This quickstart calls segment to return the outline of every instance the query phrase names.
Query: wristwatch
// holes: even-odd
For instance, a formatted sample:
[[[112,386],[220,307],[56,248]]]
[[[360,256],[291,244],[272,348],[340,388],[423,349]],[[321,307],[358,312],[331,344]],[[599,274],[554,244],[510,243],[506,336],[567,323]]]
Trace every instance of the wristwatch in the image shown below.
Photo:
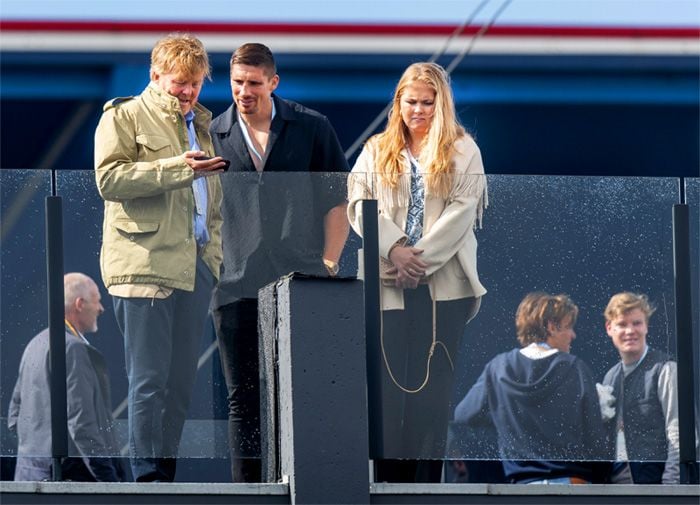
[[[338,263],[334,262],[334,261],[323,258],[323,263],[328,273],[331,277],[336,277],[339,271],[339,267]]]

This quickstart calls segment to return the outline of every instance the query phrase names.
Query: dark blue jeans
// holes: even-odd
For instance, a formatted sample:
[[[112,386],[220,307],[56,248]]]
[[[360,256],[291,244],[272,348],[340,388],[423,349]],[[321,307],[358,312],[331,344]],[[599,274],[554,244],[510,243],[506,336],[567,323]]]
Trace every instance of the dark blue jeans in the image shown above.
[[[126,367],[129,382],[128,403],[129,446],[133,476],[136,481],[174,481],[176,462],[181,434],[191,398],[196,374],[199,347],[214,284],[214,277],[204,262],[198,257],[195,289],[192,293],[175,289],[170,296],[164,299],[114,297],[115,315],[125,342]]]

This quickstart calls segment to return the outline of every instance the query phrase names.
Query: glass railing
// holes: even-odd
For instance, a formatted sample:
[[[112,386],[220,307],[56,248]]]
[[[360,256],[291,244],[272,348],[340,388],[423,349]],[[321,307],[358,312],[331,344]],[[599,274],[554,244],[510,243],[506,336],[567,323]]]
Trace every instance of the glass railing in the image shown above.
[[[271,173],[232,173],[219,176],[226,196],[224,238],[231,243],[225,256],[222,289],[212,306],[225,305],[236,299],[256,297],[259,289],[291,272],[322,277],[330,275],[323,263],[325,215],[338,204],[341,227],[339,253],[342,249],[343,229],[349,230],[345,216],[347,174]],[[35,172],[9,171],[2,171],[3,220],[2,341],[2,456],[12,458],[17,455],[16,430],[8,430],[6,416],[22,353],[28,342],[46,326],[46,307],[44,235],[44,198],[49,192],[50,172],[43,172],[41,191],[33,189]],[[86,335],[91,345],[104,357],[111,386],[111,411],[115,420],[111,430],[117,442],[112,446],[69,443],[69,457],[88,456],[95,458],[126,457],[130,455],[128,417],[128,392],[123,335],[118,325],[112,300],[103,282],[100,264],[105,204],[97,190],[94,172],[61,171],[57,173],[57,194],[63,198],[65,272],[84,272],[98,283],[105,311],[99,318],[99,332]],[[197,374],[177,456],[182,459],[219,460],[218,468],[210,470],[224,480],[231,479],[227,461],[229,457],[227,387],[220,360],[213,321],[210,317],[200,338]],[[127,184],[119,187],[119,195],[109,194],[119,226],[109,223],[120,237],[137,244],[151,232],[139,235],[139,222],[157,219],[164,225],[168,213],[184,210],[159,195],[145,195]],[[350,231],[339,266],[338,277],[356,275],[359,238]],[[237,456],[243,459],[261,459],[260,442],[243,440]],[[30,446],[21,456],[31,457],[50,457],[50,443]],[[128,275],[129,261],[121,257],[125,267],[109,275]],[[40,413],[48,424],[49,409]],[[75,435],[69,419],[69,439]],[[127,221],[137,223],[130,232]],[[136,192],[136,198],[129,198],[130,189]],[[154,453],[155,458],[173,455]],[[31,188],[32,200],[25,197]],[[258,429],[249,436],[259,437]],[[251,380],[258,381],[257,373]]]
[[[528,459],[571,460],[609,459],[614,446],[615,418],[601,424],[591,382],[602,382],[608,371],[621,359],[606,331],[603,313],[610,296],[622,291],[644,292],[658,309],[649,322],[648,345],[673,357],[675,350],[671,224],[671,208],[678,200],[677,181],[668,179],[489,177],[492,204],[480,234],[480,273],[490,293],[484,298],[481,313],[466,330],[462,348],[463,364],[458,366],[455,402],[456,406],[449,456],[470,459]],[[516,309],[526,294],[533,291],[568,294],[580,308],[570,352],[587,367],[571,364],[569,373],[578,377],[536,371],[555,356],[543,360],[523,359],[516,336]],[[485,397],[490,416],[479,416],[475,409]],[[485,383],[476,382],[486,365]],[[525,369],[493,369],[502,366],[523,366]],[[600,445],[607,434],[612,440]],[[499,401],[507,401],[506,412]],[[510,351],[510,356],[493,357]]]
[[[99,319],[99,332],[89,337],[90,341],[108,360],[112,389],[113,409],[118,437],[119,455],[128,457],[128,382],[125,369],[124,339],[116,320],[112,298],[105,289],[100,270],[100,259],[103,231],[104,202],[97,191],[94,172],[81,171],[58,171],[57,176],[57,191],[63,200],[64,216],[64,252],[66,272],[80,271],[95,279],[101,290],[105,312]],[[198,367],[191,404],[184,427],[178,454],[183,458],[227,458],[225,422],[217,414],[217,402],[219,395],[224,394],[220,383],[222,379],[216,351],[216,339],[209,321],[201,335],[197,353]]]
[[[615,458],[613,437],[597,447],[616,426],[603,422],[594,388],[621,359],[607,333],[603,313],[611,295],[623,291],[645,293],[657,309],[649,322],[648,346],[673,357],[676,353],[671,207],[679,201],[678,179],[664,178],[473,176],[453,182],[445,204],[428,190],[422,233],[416,243],[431,275],[418,279],[415,288],[396,289],[396,280],[380,279],[382,307],[379,383],[368,383],[368,388],[381,388],[384,401],[379,413],[384,423],[379,451],[371,455],[374,459],[415,459],[494,460],[509,459],[606,460]],[[257,296],[257,290],[291,271],[326,277],[319,251],[323,251],[324,216],[348,196],[347,174],[271,173],[230,173],[220,175],[224,196],[224,281],[214,307]],[[1,456],[15,458],[18,443],[5,418],[22,354],[29,341],[46,326],[44,199],[51,189],[49,172],[2,170],[0,174],[2,202],[1,400],[2,404]],[[86,337],[104,358],[110,381],[116,450],[87,451],[91,457],[128,457],[128,380],[125,372],[124,341],[100,269],[104,203],[97,191],[94,172],[62,171],[57,174],[57,193],[63,197],[65,272],[80,271],[92,277],[99,286],[105,311],[99,318],[99,331]],[[199,338],[198,369],[179,447],[179,459],[225,461],[229,456],[227,385],[221,365],[212,319]],[[537,291],[568,294],[579,308],[569,355],[560,362],[577,380],[561,371],[537,384],[532,370],[554,360],[540,349],[536,359],[521,354],[515,326],[516,310],[526,294]],[[372,197],[379,199],[379,251],[384,254],[403,232],[412,190],[395,199],[374,180],[361,176],[363,190],[350,183],[351,216],[357,218],[356,199]],[[121,224],[110,232],[137,244],[155,230],[138,224],[156,214],[160,220],[179,210],[157,195],[131,197],[122,187],[113,197]],[[340,261],[339,276],[354,276],[362,264],[361,239],[351,230]],[[692,256],[697,273],[700,185],[697,179],[686,181],[686,193],[691,209]],[[237,456],[244,459],[264,458],[265,441],[243,440]],[[524,363],[521,373],[505,387],[507,366],[499,363]],[[489,362],[502,382],[476,383]],[[489,200],[481,227],[477,224],[484,183],[488,186]],[[508,412],[500,408],[500,394],[519,397]],[[475,273],[487,292],[476,307],[473,297],[481,292]],[[442,231],[437,215],[448,215],[451,223]],[[498,431],[510,422],[521,431]],[[50,456],[35,449],[24,456]],[[465,326],[465,321],[478,307],[478,314]],[[71,444],[71,457],[82,453]],[[478,257],[478,268],[473,269],[473,255]],[[596,434],[585,432],[592,426],[599,430]],[[438,294],[434,308],[430,293]],[[482,398],[477,410],[473,399]],[[189,480],[186,472],[177,479]]]
[[[614,458],[615,419],[603,423],[595,386],[621,359],[607,332],[603,312],[611,296],[623,290],[646,294],[657,309],[649,322],[648,347],[674,358],[675,352],[673,264],[671,209],[679,200],[677,179],[566,177],[487,176],[490,204],[483,214],[483,227],[473,231],[478,245],[478,278],[487,290],[477,316],[463,329],[473,305],[448,279],[466,279],[470,289],[478,289],[467,253],[476,251],[472,236],[459,236],[475,224],[476,195],[450,199],[444,215],[452,214],[454,226],[441,236],[424,228],[425,239],[415,244],[434,273],[412,292],[382,286],[381,383],[383,398],[383,447],[374,458],[386,459],[547,460],[605,460]],[[570,356],[550,355],[541,348],[522,352],[516,333],[516,309],[527,294],[532,292],[568,295],[578,307],[574,336],[564,332],[562,349],[570,348]],[[381,219],[391,216],[402,226],[403,215],[389,204],[379,220],[380,252],[396,239],[396,228]],[[540,340],[537,333],[523,332],[525,344]],[[442,256],[440,246],[466,251]],[[428,292],[437,293],[438,305],[434,307]],[[407,304],[405,312],[398,310],[402,301]],[[601,444],[606,432],[611,440]]]
[[[686,178],[685,183],[685,196],[689,211],[690,257],[691,296],[694,306],[692,317],[693,335],[694,383],[696,434],[700,434],[700,310],[698,306],[700,302],[700,178]],[[700,457],[700,445],[696,445],[696,459]],[[700,444],[700,440],[696,439],[696,444]]]
[[[6,414],[11,399],[20,360],[26,343],[47,324],[47,305],[44,208],[46,196],[50,195],[51,175],[49,171],[34,170],[30,171],[10,170],[0,170],[0,272],[0,406],[2,419],[0,425],[0,456],[16,454],[16,438],[13,431],[8,430]]]

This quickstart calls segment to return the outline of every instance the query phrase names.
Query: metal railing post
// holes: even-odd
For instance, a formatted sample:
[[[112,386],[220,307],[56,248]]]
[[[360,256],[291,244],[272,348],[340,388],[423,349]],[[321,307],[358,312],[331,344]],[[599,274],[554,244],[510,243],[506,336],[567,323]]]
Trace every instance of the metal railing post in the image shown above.
[[[57,481],[63,480],[61,462],[68,454],[67,409],[65,335],[64,312],[63,251],[63,236],[62,201],[61,197],[55,195],[55,184],[53,184],[53,196],[46,197],[45,211],[46,215],[46,249],[49,339],[51,430],[52,458],[52,480]]]
[[[674,263],[675,312],[677,339],[677,374],[681,484],[698,484],[698,479],[695,433],[695,396],[692,318],[690,252],[689,223],[689,209],[687,204],[675,204],[673,208],[673,241]]]
[[[381,372],[382,368],[380,339],[381,323],[379,273],[378,218],[377,200],[362,200],[363,247],[365,324],[367,367],[369,434],[370,458],[375,459],[383,457],[382,416],[382,391]]]

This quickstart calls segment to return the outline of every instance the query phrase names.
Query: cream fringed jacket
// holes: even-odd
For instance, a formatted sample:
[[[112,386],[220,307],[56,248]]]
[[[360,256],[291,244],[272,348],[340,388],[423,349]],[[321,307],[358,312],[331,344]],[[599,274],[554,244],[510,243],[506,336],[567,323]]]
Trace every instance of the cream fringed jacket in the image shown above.
[[[424,251],[420,258],[428,264],[427,272],[432,300],[441,301],[481,296],[487,292],[480,282],[477,271],[477,242],[473,230],[481,221],[482,213],[488,204],[487,187],[479,148],[471,137],[465,135],[455,143],[456,152],[453,158],[454,167],[452,189],[447,199],[431,195],[426,186],[423,236],[414,246]],[[378,200],[379,220],[379,254],[387,259],[390,247],[406,235],[405,230],[410,198],[410,162],[404,152],[404,173],[395,189],[384,185],[375,170],[375,150],[371,139],[365,146],[353,168],[348,180],[348,215],[352,228],[362,237],[362,199],[374,199]],[[382,310],[403,309],[403,289],[382,285],[381,290],[381,300]],[[363,277],[362,257],[360,253],[358,276]]]

